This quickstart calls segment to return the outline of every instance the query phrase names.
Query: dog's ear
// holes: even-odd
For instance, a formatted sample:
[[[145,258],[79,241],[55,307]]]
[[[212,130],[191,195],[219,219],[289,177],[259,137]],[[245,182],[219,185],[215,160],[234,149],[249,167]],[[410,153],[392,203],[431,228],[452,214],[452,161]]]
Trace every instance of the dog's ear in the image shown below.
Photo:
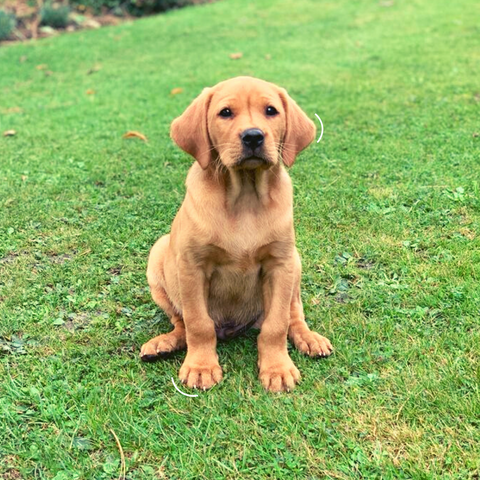
[[[294,163],[296,156],[314,140],[316,132],[315,124],[313,123],[284,89],[280,89],[280,95],[286,115],[286,130],[283,141],[282,153],[283,162],[289,167]]]
[[[175,143],[183,150],[195,158],[204,170],[207,167],[211,158],[211,144],[208,132],[207,121],[207,114],[212,95],[212,88],[205,88],[202,92],[190,105],[181,116],[177,118],[172,122],[170,134]]]

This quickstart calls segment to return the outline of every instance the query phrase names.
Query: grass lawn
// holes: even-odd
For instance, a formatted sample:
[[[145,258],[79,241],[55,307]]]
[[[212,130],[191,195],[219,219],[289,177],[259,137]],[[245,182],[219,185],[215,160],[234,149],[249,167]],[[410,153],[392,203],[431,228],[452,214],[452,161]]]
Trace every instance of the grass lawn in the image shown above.
[[[122,479],[120,452],[113,431],[123,448],[127,479],[478,479],[480,475],[480,163],[480,50],[479,3],[472,0],[404,1],[225,0],[103,29],[0,48],[0,134],[14,128],[16,136],[0,138],[0,479]],[[254,75],[284,86],[313,120],[316,112],[325,124],[324,138],[301,154],[290,173],[294,181],[297,243],[303,262],[303,299],[309,324],[332,341],[337,351],[329,359],[316,361],[291,351],[304,380],[291,394],[271,395],[262,391],[256,372],[256,332],[218,346],[225,381],[195,398],[182,397],[172,386],[185,353],[152,365],[139,362],[139,347],[151,337],[169,329],[169,321],[151,300],[145,276],[147,255],[156,238],[167,232],[184,195],[184,179],[192,160],[169,140],[169,125],[204,87],[239,74]],[[121,139],[126,130],[141,130],[150,141]],[[233,52],[244,52],[240,60],[229,59]]]

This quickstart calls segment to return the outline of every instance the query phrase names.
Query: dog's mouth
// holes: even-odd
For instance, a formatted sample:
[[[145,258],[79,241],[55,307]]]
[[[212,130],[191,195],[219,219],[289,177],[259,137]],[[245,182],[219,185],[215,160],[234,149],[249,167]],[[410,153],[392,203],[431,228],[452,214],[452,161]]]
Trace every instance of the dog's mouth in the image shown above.
[[[261,157],[253,156],[243,158],[239,160],[235,163],[234,168],[239,169],[245,169],[250,170],[259,168],[263,168],[265,169],[270,167],[274,164],[271,161],[265,158]]]

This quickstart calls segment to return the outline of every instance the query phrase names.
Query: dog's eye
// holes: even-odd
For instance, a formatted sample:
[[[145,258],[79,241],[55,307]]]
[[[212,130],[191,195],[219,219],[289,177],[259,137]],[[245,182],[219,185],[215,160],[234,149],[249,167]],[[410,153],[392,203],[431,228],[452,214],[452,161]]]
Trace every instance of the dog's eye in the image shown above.
[[[224,118],[232,117],[233,116],[233,112],[228,108],[224,108],[219,112],[219,116],[223,117]]]
[[[279,112],[273,106],[269,106],[266,108],[266,112],[265,112],[267,116],[274,116],[278,114]]]

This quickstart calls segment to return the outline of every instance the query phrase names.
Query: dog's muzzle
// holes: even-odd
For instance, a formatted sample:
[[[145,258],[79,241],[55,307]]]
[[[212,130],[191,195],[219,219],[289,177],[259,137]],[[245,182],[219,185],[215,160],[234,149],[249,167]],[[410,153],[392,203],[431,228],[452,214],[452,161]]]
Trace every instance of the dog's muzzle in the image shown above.
[[[240,137],[243,148],[242,156],[235,164],[235,168],[244,169],[268,168],[274,164],[264,156],[264,143],[265,135],[263,131],[257,128],[251,128],[244,131],[240,135]]]

